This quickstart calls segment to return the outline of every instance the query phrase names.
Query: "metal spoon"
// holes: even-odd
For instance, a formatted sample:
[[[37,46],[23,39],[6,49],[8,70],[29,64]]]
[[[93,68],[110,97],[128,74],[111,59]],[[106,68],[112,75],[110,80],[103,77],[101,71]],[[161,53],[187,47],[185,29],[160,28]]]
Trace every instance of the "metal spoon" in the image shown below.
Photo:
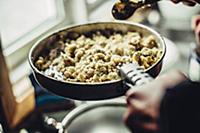
[[[115,3],[112,9],[112,14],[115,19],[121,20],[125,20],[132,16],[137,9],[140,8],[145,5],[152,4],[160,0],[119,0],[119,1]]]

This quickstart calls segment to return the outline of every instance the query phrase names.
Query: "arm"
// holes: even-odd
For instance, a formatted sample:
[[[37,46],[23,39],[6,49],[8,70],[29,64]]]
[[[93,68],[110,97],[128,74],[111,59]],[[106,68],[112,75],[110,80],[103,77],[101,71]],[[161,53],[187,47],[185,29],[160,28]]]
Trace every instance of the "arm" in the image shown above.
[[[167,91],[164,96],[161,103],[160,112],[160,117],[159,121],[160,133],[195,133],[200,132],[200,126],[199,128],[200,118],[200,83],[192,82],[188,80],[184,82],[183,82],[172,89],[168,90]]]

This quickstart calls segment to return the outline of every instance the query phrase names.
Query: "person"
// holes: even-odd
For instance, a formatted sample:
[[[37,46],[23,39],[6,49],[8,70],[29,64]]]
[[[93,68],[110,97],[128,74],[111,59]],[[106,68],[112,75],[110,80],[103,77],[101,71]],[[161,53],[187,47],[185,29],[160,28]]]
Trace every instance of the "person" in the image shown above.
[[[135,87],[131,88],[126,94],[127,104],[127,110],[124,116],[124,120],[126,124],[132,132],[137,133],[147,133],[151,132],[162,133],[200,133],[200,82],[195,82],[191,81],[182,73],[178,71],[174,71],[160,76],[150,83]],[[200,14],[193,19],[192,24],[192,29],[193,29],[198,43],[200,48]],[[192,6],[200,2],[199,0],[186,0],[182,3]],[[181,0],[171,0],[175,3],[181,2]]]

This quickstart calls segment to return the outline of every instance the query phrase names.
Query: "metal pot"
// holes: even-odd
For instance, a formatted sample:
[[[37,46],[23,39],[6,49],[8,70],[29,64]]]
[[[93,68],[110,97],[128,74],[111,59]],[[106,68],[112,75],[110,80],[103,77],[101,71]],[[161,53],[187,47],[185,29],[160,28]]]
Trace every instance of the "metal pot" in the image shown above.
[[[128,130],[123,122],[123,114],[124,114],[126,110],[126,106],[125,102],[120,101],[117,101],[113,102],[103,102],[88,104],[87,103],[80,106],[71,111],[63,120],[62,122],[63,128],[59,130],[59,133],[63,133],[61,132],[68,133],[130,133],[130,131]]]
[[[158,61],[153,65],[149,68],[144,71],[148,73],[153,77],[156,77],[159,73],[161,69],[162,65],[162,62],[166,51],[166,47],[163,39],[159,33],[148,27],[141,24],[124,22],[117,21],[119,22],[101,22],[91,23],[80,25],[69,27],[53,33],[48,36],[47,36],[40,40],[34,45],[30,51],[29,56],[29,62],[32,69],[35,77],[38,82],[42,87],[55,94],[68,98],[80,100],[99,100],[117,97],[118,96],[124,95],[128,88],[124,82],[124,80],[118,80],[99,83],[91,83],[71,82],[61,81],[45,75],[35,67],[34,63],[38,57],[43,52],[44,52],[48,45],[52,45],[61,38],[59,38],[58,33],[65,32],[65,37],[69,37],[72,32],[80,33],[78,34],[85,33],[89,33],[92,31],[99,30],[112,29],[116,31],[126,32],[129,31],[137,31],[141,33],[145,36],[146,35],[154,35],[159,45],[163,52],[159,61]]]

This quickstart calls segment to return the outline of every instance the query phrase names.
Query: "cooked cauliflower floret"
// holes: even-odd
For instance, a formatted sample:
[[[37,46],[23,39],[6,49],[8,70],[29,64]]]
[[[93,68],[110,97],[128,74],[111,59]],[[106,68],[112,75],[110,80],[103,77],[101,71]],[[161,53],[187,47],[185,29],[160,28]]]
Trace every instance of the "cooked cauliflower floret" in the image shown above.
[[[73,41],[68,38],[64,41],[59,40],[59,44],[58,42],[54,43],[59,45],[59,47],[50,49],[47,57],[41,56],[35,62],[35,66],[45,74],[60,80],[63,80],[73,82],[88,82],[92,83],[97,82],[102,82],[121,79],[118,71],[117,66],[126,63],[137,62],[142,68],[146,69],[155,63],[160,59],[162,52],[159,48],[154,36],[144,36],[137,32],[129,32],[122,34],[116,32],[112,34],[105,36],[98,31],[91,34],[91,38],[86,35],[79,35],[78,33]],[[60,38],[62,39],[66,36],[61,32]]]

